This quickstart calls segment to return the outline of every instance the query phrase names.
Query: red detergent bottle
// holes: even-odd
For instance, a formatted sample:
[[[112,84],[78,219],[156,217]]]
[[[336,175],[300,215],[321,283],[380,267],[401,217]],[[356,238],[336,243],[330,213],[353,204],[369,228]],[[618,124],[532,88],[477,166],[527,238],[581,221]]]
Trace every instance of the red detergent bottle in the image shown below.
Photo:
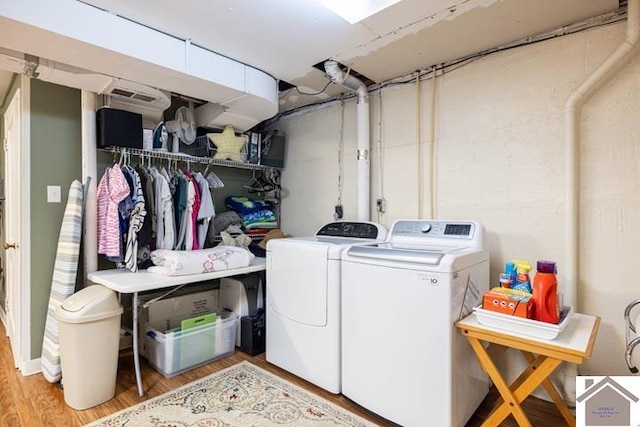
[[[545,322],[556,324],[559,322],[559,315],[557,289],[556,266],[555,262],[551,261],[537,261],[537,271],[534,277],[532,289],[532,297],[534,308],[534,319]]]

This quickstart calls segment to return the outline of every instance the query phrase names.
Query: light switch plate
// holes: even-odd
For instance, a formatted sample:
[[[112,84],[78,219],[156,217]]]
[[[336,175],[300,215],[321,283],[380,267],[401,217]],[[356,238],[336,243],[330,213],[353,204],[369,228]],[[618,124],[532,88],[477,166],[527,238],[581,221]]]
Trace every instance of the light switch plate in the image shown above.
[[[47,186],[47,202],[50,203],[61,203],[61,187],[59,186]]]

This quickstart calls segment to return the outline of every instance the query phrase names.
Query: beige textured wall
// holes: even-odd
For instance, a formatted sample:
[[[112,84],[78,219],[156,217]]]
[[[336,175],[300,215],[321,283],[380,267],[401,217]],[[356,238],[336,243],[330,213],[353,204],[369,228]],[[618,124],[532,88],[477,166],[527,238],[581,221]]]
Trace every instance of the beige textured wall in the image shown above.
[[[562,286],[565,246],[563,234],[565,165],[562,111],[567,97],[588,75],[612,53],[624,37],[625,23],[621,23],[490,55],[436,79],[435,162],[435,212],[439,219],[476,219],[485,225],[491,258],[491,279],[496,286],[503,263],[512,258],[557,260]],[[579,311],[603,317],[593,359],[581,366],[582,374],[625,375],[623,311],[628,302],[640,296],[636,270],[640,232],[640,119],[640,57],[636,57],[590,99],[582,113],[580,168],[580,256]],[[416,86],[412,84],[382,89],[382,115],[378,93],[371,93],[372,175],[372,218],[390,226],[394,219],[418,217],[418,179],[422,179],[425,217],[429,215],[429,145],[431,80],[422,82],[419,97],[422,106],[420,139],[423,143],[424,167],[422,178],[418,178]],[[287,135],[286,168],[283,175],[284,196],[282,208],[283,228],[292,235],[312,235],[322,224],[331,221],[338,194],[338,154],[342,110],[339,102],[318,109],[284,118],[276,127]],[[343,202],[347,220],[356,218],[355,99],[347,100],[344,113]],[[378,218],[373,205],[380,196],[380,160],[377,156],[378,116],[381,129],[384,197],[387,201],[387,214]]]

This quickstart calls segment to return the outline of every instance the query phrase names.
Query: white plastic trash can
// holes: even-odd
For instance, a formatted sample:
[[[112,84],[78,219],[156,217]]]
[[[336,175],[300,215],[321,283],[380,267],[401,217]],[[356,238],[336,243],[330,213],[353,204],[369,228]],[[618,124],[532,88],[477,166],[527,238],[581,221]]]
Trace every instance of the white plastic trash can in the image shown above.
[[[80,410],[92,407],[112,399],[115,395],[116,376],[119,352],[120,321],[123,310],[115,292],[101,285],[91,285],[68,297],[56,310],[55,314],[58,322],[62,376],[65,402],[72,408]]]

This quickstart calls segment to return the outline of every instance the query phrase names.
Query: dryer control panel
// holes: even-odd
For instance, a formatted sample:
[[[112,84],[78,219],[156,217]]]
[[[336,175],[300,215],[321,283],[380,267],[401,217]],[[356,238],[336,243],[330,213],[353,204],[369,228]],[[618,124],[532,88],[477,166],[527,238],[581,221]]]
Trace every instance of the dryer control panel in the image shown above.
[[[316,236],[323,236],[344,237],[370,239],[384,239],[385,230],[379,225],[374,223],[364,222],[340,221],[327,224],[320,229],[316,234]]]

